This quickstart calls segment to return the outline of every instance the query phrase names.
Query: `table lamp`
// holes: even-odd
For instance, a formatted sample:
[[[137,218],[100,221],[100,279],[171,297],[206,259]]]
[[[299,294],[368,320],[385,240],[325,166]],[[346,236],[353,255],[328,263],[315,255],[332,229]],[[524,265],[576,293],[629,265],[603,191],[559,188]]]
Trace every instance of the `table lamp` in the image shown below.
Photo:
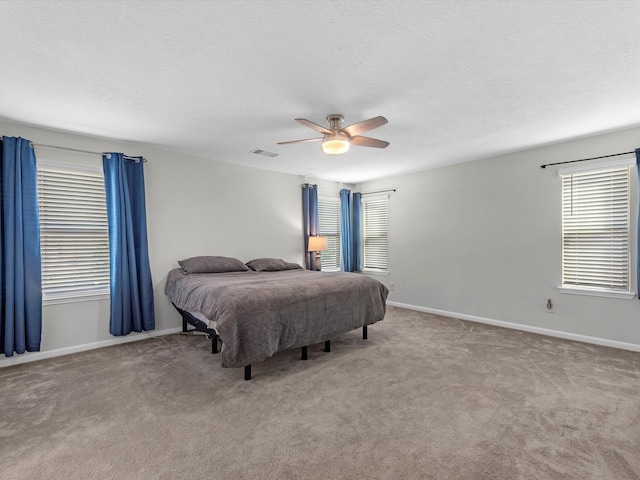
[[[321,262],[320,251],[327,251],[327,238],[319,236],[310,236],[308,244],[308,252],[315,252],[315,270],[320,271],[321,269]]]

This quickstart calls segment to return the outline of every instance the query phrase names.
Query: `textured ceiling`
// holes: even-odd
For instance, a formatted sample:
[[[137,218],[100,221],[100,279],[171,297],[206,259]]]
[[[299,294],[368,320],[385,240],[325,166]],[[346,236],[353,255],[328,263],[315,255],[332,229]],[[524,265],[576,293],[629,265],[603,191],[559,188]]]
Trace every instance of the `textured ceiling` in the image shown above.
[[[0,44],[2,48],[2,73],[0,77],[0,119],[20,123],[129,142],[239,164],[348,183],[478,159],[578,137],[640,125],[640,1],[464,1],[326,1],[53,1],[0,1]],[[325,125],[326,114],[343,113],[346,125],[379,115],[387,116],[389,123],[364,135],[391,142],[387,149],[353,147],[347,154],[336,156],[322,154],[319,142],[281,146],[276,142],[314,137],[316,133],[294,121],[298,116]],[[249,152],[256,148],[280,154],[272,159]]]

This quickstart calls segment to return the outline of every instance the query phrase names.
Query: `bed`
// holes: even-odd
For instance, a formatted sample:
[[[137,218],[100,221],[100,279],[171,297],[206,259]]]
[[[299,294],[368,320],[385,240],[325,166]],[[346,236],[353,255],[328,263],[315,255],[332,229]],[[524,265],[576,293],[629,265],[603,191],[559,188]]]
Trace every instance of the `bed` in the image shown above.
[[[363,327],[363,338],[367,338],[367,326],[384,319],[388,289],[379,281],[358,273],[308,271],[296,264],[273,258],[256,259],[245,264],[236,258],[214,257],[194,257],[179,262],[180,266],[168,273],[164,292],[183,318],[183,331],[189,323],[199,330],[209,333],[212,338],[212,353],[218,353],[218,337],[222,343],[220,354],[222,367],[244,367],[246,380],[251,379],[251,365],[286,349],[301,347],[305,359],[307,346],[325,341],[325,350],[329,351],[331,338]]]

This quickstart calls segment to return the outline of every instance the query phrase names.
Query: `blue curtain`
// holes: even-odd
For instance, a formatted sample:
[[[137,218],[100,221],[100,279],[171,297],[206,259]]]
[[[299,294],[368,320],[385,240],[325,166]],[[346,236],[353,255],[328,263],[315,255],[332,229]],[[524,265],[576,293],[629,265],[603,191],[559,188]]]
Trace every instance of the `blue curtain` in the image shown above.
[[[304,184],[302,191],[303,214],[304,232],[305,265],[308,270],[315,270],[315,257],[313,252],[308,252],[308,246],[309,236],[313,236],[318,235],[319,228],[318,215],[318,192],[317,185]]]
[[[154,330],[155,323],[153,289],[149,264],[146,219],[145,192],[142,157],[126,157],[120,153],[104,153],[103,158],[103,167],[106,193],[110,250],[110,291],[111,297],[110,320],[110,333],[115,336],[128,335],[131,331]]]
[[[636,257],[637,265],[636,264],[637,281],[636,288],[638,293],[637,297],[640,301],[640,208],[639,206],[638,215],[638,224],[637,226],[638,230],[637,243],[637,259]],[[638,174],[639,186],[640,184],[640,148],[635,150],[636,158],[637,162],[636,163]]]
[[[357,192],[353,194],[353,210],[352,231],[351,229],[353,240],[352,263],[352,271],[361,271],[362,245],[361,247],[362,235],[361,229],[362,221],[362,212],[361,193]]]
[[[351,229],[351,218],[352,214],[351,205],[351,194],[349,189],[342,189],[340,192],[341,235],[341,271],[352,272],[353,270],[353,262],[352,253],[353,249]]]
[[[0,279],[1,283],[0,352],[9,357],[16,353],[20,354],[26,351],[39,351],[41,342],[42,317],[41,268],[39,219],[38,213],[36,157],[30,141],[19,137],[4,137],[0,144],[0,157],[2,163],[0,173],[1,203],[0,220]]]

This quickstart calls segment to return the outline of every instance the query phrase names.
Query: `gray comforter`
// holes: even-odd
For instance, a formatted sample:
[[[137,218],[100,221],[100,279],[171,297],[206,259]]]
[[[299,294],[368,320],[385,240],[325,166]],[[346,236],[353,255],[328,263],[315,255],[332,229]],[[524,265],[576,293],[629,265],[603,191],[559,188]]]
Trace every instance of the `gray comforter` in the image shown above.
[[[201,313],[214,322],[223,345],[221,353],[223,367],[241,367],[263,360],[284,349],[315,344],[384,319],[388,289],[378,281],[361,274],[338,272],[319,272],[303,270],[292,270],[273,272],[242,272],[207,274],[187,274],[179,267],[169,272],[164,291],[172,303],[180,309]]]

